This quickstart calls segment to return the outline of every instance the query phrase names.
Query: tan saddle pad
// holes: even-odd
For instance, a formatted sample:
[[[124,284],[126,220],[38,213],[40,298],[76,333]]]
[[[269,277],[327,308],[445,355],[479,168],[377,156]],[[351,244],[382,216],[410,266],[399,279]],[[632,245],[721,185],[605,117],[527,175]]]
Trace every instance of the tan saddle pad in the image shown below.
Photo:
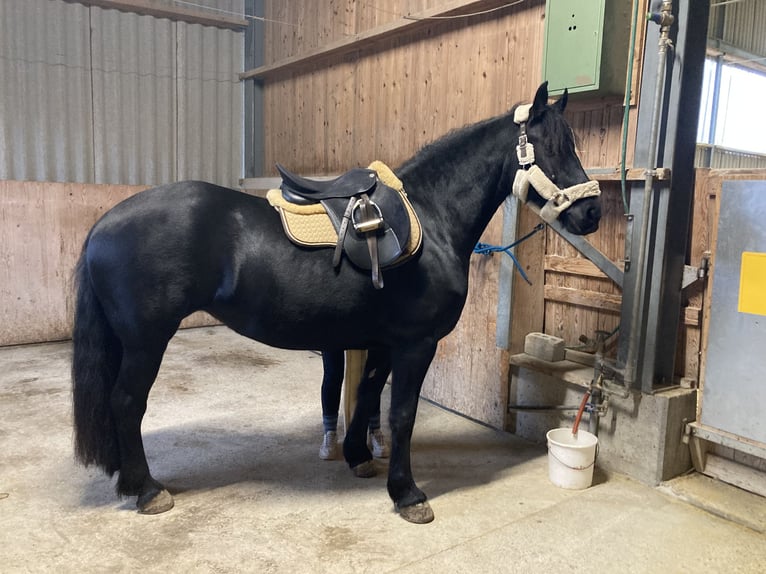
[[[330,219],[321,203],[306,205],[299,205],[289,202],[283,198],[281,190],[277,189],[267,191],[267,200],[279,213],[285,232],[292,242],[298,245],[308,247],[335,247],[338,240],[338,236]],[[381,182],[397,191],[400,195],[409,215],[411,229],[407,244],[401,255],[392,265],[400,263],[410,257],[418,251],[422,242],[422,229],[418,218],[408,199],[402,183],[388,166],[379,161],[374,161],[368,168],[376,171]]]

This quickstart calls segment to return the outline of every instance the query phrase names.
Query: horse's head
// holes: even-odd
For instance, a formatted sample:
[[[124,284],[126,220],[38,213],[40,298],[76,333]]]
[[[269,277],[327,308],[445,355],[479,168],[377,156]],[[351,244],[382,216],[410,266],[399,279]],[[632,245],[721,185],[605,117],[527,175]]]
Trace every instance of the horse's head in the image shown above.
[[[597,182],[589,180],[576,153],[573,132],[563,116],[567,100],[567,92],[554,104],[548,105],[547,81],[538,88],[532,105],[517,106],[513,119],[520,127],[519,145],[516,151],[520,166],[513,185],[513,192],[524,201],[529,200],[541,207],[540,215],[545,221],[559,220],[570,233],[581,235],[589,234],[597,230],[601,216],[600,190]]]

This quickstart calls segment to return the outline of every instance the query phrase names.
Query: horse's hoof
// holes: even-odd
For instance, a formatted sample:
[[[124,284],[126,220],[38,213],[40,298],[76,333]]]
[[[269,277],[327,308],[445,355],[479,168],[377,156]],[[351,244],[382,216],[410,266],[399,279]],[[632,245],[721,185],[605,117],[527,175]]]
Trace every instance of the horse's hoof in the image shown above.
[[[432,522],[434,519],[434,514],[428,502],[422,502],[414,505],[402,507],[396,505],[396,509],[402,518],[409,522],[419,524],[424,524]]]
[[[140,495],[137,501],[138,511],[141,514],[153,515],[162,513],[168,511],[174,507],[174,501],[172,495],[165,489],[163,489],[148,500],[141,496]]]
[[[370,460],[362,463],[356,466],[352,467],[352,471],[356,477],[363,478],[370,478],[376,476],[377,473],[374,466],[373,462]]]

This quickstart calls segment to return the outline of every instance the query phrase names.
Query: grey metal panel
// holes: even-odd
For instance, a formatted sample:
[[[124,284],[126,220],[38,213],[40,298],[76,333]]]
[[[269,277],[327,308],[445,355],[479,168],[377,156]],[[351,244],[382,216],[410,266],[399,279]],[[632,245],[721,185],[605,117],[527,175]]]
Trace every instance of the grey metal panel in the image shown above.
[[[762,224],[766,216],[766,181],[724,181],[720,199],[720,210],[713,276],[712,293],[701,415],[702,424],[766,444],[766,387],[763,374],[766,370],[766,316],[739,312],[738,307],[742,253],[746,251],[766,253],[766,227]]]
[[[54,0],[0,0],[0,179],[17,179],[154,185],[182,178],[203,179],[234,187],[242,175],[243,89],[237,74],[243,70],[244,34],[233,31]],[[208,1],[211,6],[242,14],[244,0]]]
[[[96,183],[147,184],[159,184],[176,180],[175,157],[176,114],[175,109],[175,62],[176,50],[175,23],[169,20],[98,8],[91,8],[93,71],[94,127]]]
[[[202,179],[231,186],[235,186],[243,174],[244,100],[244,89],[237,75],[244,66],[243,33],[205,27],[196,24],[178,23],[178,179]]]
[[[2,0],[0,7],[0,179],[68,181],[88,181],[93,177],[90,73],[87,8],[80,5],[47,0]]]
[[[253,178],[264,174],[264,163],[265,147],[263,123],[263,85],[259,82],[246,80],[243,84],[244,92],[244,169],[246,178]],[[245,35],[245,69],[252,69],[263,64],[264,60],[264,24],[262,20],[251,19]],[[264,13],[264,0],[247,0],[245,13],[262,17]]]
[[[515,271],[513,262],[511,258],[503,255],[501,259],[498,282],[498,304],[496,326],[496,347],[508,350],[510,346],[512,315],[512,305],[515,282]],[[501,245],[508,245],[517,240],[520,202],[514,195],[510,195],[503,203],[503,221]]]
[[[761,0],[744,0],[744,1],[725,5],[711,10],[711,14],[718,20],[714,22],[718,28],[710,26],[711,31],[720,30],[720,40],[753,54],[766,55],[766,3]]]

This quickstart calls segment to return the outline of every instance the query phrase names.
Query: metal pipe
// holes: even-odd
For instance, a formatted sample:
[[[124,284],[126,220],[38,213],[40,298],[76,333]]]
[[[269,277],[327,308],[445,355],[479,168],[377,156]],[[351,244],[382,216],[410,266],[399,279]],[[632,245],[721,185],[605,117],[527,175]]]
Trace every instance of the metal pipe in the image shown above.
[[[590,400],[592,407],[589,416],[589,422],[588,431],[595,436],[598,436],[598,432],[600,415],[599,411],[602,404],[601,398],[601,390],[594,387],[591,392],[591,396]]]
[[[568,406],[566,405],[509,405],[508,412],[515,411],[566,411],[568,410],[575,411],[579,410],[579,405]]]
[[[610,388],[610,383],[608,379],[604,379],[598,387],[604,394],[608,397],[613,395],[623,399],[630,397],[631,391],[629,387],[622,385],[618,386],[615,388]]]
[[[637,363],[638,343],[640,338],[638,317],[641,311],[641,307],[646,261],[651,198],[654,185],[654,177],[656,173],[659,130],[662,114],[665,84],[667,48],[670,43],[669,35],[670,27],[674,20],[671,0],[663,0],[660,12],[656,14],[650,14],[648,18],[660,24],[659,50],[656,87],[654,97],[649,147],[649,159],[651,164],[645,173],[645,185],[637,265],[635,266],[636,280],[634,284],[637,291],[634,295],[631,311],[631,330],[624,374],[624,385],[629,388],[635,383]]]
[[[590,386],[590,399],[592,406],[589,416],[589,420],[588,431],[595,436],[598,436],[599,418],[600,415],[599,410],[602,395],[601,388],[604,378],[605,365],[604,364],[604,352],[606,341],[615,331],[610,334],[604,331],[596,330],[596,345],[594,361],[593,379]]]

